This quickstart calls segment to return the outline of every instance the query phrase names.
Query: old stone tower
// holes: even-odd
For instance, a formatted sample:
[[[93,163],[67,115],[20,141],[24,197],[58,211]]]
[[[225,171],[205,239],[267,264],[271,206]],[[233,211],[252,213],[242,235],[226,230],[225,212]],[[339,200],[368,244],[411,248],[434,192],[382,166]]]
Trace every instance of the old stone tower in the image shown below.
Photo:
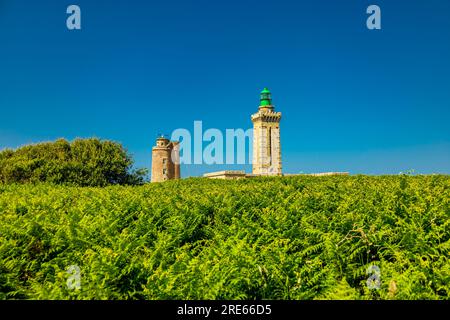
[[[252,115],[251,119],[253,123],[253,162],[252,173],[256,175],[282,175],[280,133],[279,125],[281,118],[281,112],[275,112],[272,103],[271,92],[265,87],[260,96],[260,104],[258,112]]]
[[[164,137],[159,137],[156,141],[156,146],[153,147],[152,152],[152,165],[151,182],[160,182],[173,179],[180,179],[180,172],[179,143],[168,139]]]

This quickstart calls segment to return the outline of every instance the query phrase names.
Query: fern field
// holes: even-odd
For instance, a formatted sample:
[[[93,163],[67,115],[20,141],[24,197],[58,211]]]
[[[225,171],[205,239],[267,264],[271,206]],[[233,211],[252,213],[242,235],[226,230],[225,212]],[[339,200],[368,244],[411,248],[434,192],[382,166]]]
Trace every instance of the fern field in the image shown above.
[[[0,299],[450,299],[450,177],[441,175],[427,176],[360,176],[260,178],[230,181],[197,178],[133,187],[118,186],[102,188],[56,186],[47,184],[27,185],[0,185]],[[79,268],[80,286],[75,288],[68,285],[71,275],[67,270],[71,265]],[[379,268],[377,288],[371,288],[368,281],[371,265]]]

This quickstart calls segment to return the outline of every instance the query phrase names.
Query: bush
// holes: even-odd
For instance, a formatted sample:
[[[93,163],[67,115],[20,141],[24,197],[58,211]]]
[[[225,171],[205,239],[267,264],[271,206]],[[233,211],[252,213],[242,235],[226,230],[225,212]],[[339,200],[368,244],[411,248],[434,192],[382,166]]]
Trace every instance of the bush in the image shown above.
[[[63,139],[57,141],[25,146],[14,150],[5,150],[0,153],[0,182],[7,183],[25,183],[48,182],[56,184],[67,184],[79,186],[102,186],[118,184],[139,184],[143,183],[146,172],[142,170],[131,171],[133,162],[131,157],[119,143],[92,138],[90,139],[77,139],[70,143]]]

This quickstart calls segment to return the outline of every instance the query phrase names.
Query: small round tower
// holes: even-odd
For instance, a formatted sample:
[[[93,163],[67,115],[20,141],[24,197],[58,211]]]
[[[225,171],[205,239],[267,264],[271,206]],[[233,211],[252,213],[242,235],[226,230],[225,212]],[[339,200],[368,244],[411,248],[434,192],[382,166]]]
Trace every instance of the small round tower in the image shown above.
[[[161,136],[156,139],[156,144],[152,150],[152,165],[151,182],[162,182],[167,180],[176,179],[180,179],[179,153],[178,142],[173,142],[163,136]]]

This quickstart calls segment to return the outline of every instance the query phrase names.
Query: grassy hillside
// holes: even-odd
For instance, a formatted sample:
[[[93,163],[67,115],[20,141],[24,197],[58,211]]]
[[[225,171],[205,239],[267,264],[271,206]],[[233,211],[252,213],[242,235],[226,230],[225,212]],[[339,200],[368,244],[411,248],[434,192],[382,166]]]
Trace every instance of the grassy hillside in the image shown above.
[[[342,177],[307,177],[263,178],[235,181],[191,179],[134,187],[117,186],[102,188],[83,188],[46,185],[0,185],[0,299],[16,299],[260,299],[450,299],[450,176],[422,176]],[[80,289],[67,287],[69,265],[80,267]],[[377,285],[376,273],[366,274],[372,264],[380,269],[380,288],[370,290],[366,280],[372,275],[371,285]]]

